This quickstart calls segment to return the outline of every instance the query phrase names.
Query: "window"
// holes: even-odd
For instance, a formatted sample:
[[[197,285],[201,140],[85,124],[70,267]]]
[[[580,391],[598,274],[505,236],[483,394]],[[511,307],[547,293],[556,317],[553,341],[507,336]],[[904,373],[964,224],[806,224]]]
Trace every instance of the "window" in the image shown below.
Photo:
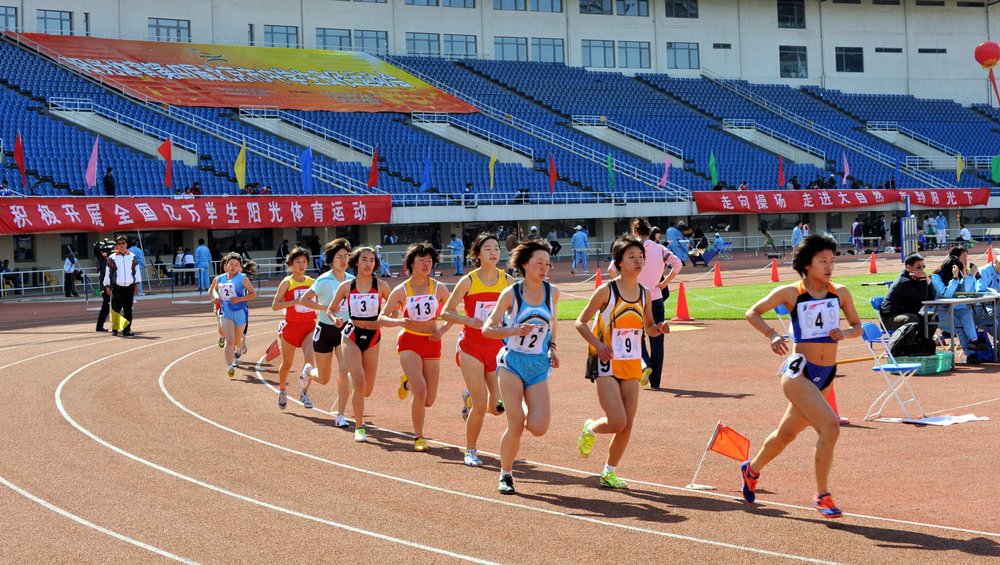
[[[834,5],[835,4],[861,4],[861,0],[833,0]]]
[[[618,48],[619,66],[623,68],[650,68],[650,46],[649,42],[624,41],[618,41]]]
[[[151,41],[174,42],[191,42],[190,29],[190,20],[186,20],[159,18],[148,18],[148,39]]]
[[[528,61],[527,42],[527,37],[510,37],[496,36],[494,39],[494,59],[508,61]]]
[[[580,0],[580,14],[612,15],[612,0]]]
[[[84,27],[84,37],[91,37],[90,13],[85,11],[83,15]]]
[[[563,39],[557,38],[531,38],[531,60],[537,62],[545,62],[564,63],[564,43]]]
[[[941,48],[923,48],[918,50],[918,54],[946,54],[948,49]]]
[[[675,18],[698,18],[698,0],[666,0],[666,17]]]
[[[931,7],[940,6],[945,6],[944,0],[916,0],[916,6],[927,6]]]
[[[65,11],[45,10],[38,9],[37,12],[37,32],[55,35],[73,35],[72,12]]]
[[[13,238],[14,263],[31,262],[35,262],[35,246],[34,235],[15,235]]]
[[[298,26],[264,25],[264,46],[269,47],[276,47],[299,48],[299,43]]]
[[[316,28],[316,47],[319,49],[342,50],[349,50],[351,47],[351,38],[349,29],[326,28]]]
[[[354,30],[354,44],[356,49],[369,53],[386,53],[388,50],[388,34],[386,31],[364,30]]]
[[[406,32],[406,44],[407,54],[412,55],[427,55],[440,56],[440,47],[439,34],[414,32]]]
[[[877,47],[875,49],[875,53],[902,53],[902,48]]]
[[[835,47],[836,67],[836,72],[851,72],[860,73],[864,71],[863,48],[857,47]]]
[[[713,49],[731,49],[732,47],[733,46],[729,43],[713,43]]]
[[[477,57],[477,39],[475,35],[445,34],[443,39],[444,45],[444,55],[457,58]]]
[[[805,29],[805,11],[804,0],[777,0],[777,8],[778,28],[784,28]]]
[[[615,68],[614,53],[614,41],[606,40],[588,40],[584,39],[582,43],[583,67],[608,68]]]
[[[667,42],[667,67],[670,69],[700,69],[699,50],[699,43],[689,43]]]
[[[252,24],[248,24],[248,46],[255,46],[255,37],[254,24],[250,23]]]
[[[524,11],[526,10],[526,0],[493,0],[493,6],[494,10]]]
[[[17,7],[0,6],[0,30],[11,30],[13,31],[18,29],[17,12]]]
[[[648,10],[648,0],[616,0],[616,11],[618,16],[631,16],[646,17],[649,15]]]
[[[354,0],[355,2],[372,3],[386,3],[386,0]]]
[[[873,5],[900,5],[900,0],[872,0]]]
[[[405,5],[426,6],[437,6],[439,1],[435,0],[405,0]]]
[[[64,233],[60,235],[60,249],[63,254],[63,259],[65,259],[65,255],[67,251],[67,246],[72,247],[78,259],[89,259],[91,255],[91,251],[87,233]]]
[[[531,11],[542,12],[562,13],[562,0],[531,0],[530,5]]]
[[[957,7],[978,8],[984,8],[986,3],[982,2],[978,2],[960,1],[956,3]]]
[[[808,78],[807,61],[807,48],[804,46],[779,46],[779,62],[780,76],[783,78]]]
[[[475,0],[442,0],[441,5],[445,7],[464,8],[475,8]]]

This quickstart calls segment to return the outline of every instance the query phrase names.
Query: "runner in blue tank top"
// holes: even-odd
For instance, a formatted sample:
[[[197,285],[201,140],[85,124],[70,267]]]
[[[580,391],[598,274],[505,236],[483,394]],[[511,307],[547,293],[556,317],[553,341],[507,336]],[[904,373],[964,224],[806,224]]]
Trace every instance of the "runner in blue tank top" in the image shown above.
[[[256,293],[248,277],[241,272],[242,260],[240,254],[230,253],[221,259],[224,273],[217,276],[210,290],[210,297],[213,303],[219,303],[219,325],[225,340],[224,355],[228,367],[227,373],[230,377],[235,375],[236,353],[241,347],[244,337],[244,329],[248,321],[248,301],[256,299]]]

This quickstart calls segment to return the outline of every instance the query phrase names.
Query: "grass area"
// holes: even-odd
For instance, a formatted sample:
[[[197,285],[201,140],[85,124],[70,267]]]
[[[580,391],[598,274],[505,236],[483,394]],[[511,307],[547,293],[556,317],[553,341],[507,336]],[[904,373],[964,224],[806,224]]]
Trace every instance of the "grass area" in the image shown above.
[[[713,288],[686,289],[686,296],[690,315],[697,320],[743,320],[745,311],[774,288],[791,282],[790,281],[775,283],[766,283],[746,284]],[[869,302],[872,296],[884,296],[887,290],[884,285],[870,286],[862,286],[862,283],[879,283],[895,279],[896,274],[877,274],[835,277],[835,282],[847,286],[851,292],[858,312],[862,319],[870,319],[873,315]],[[585,306],[587,301],[583,299],[566,299],[560,301],[558,319],[563,320],[575,320]],[[677,287],[671,284],[671,295],[666,304],[666,319],[671,319],[676,313]],[[775,319],[775,314],[771,313],[764,318]]]

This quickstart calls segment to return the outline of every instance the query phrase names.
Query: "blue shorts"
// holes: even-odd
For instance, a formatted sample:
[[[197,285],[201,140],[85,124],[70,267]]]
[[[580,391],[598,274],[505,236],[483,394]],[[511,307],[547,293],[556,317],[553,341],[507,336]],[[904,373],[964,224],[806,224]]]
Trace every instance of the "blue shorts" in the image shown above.
[[[504,346],[497,355],[497,369],[504,369],[519,378],[523,383],[525,389],[547,380],[550,372],[550,361],[547,354],[527,354],[510,351]]]
[[[241,310],[228,310],[224,309],[220,311],[220,318],[225,318],[231,320],[237,328],[238,328],[248,323],[248,311],[240,309]]]
[[[830,366],[824,366],[818,365],[808,362],[802,354],[796,353],[789,356],[782,365],[779,371],[779,376],[787,376],[790,380],[804,375],[806,379],[813,383],[818,389],[823,390],[829,386],[833,379],[836,371],[836,365]]]

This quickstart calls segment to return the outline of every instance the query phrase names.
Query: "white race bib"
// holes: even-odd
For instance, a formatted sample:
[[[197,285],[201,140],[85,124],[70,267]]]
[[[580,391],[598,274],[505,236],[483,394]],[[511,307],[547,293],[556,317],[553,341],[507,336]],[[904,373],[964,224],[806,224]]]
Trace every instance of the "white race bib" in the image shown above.
[[[531,332],[526,335],[511,336],[506,343],[507,349],[521,353],[530,354],[538,354],[542,352],[546,337],[550,330],[549,324],[530,324],[531,328]]]
[[[797,322],[800,327],[800,339],[814,339],[828,337],[831,330],[839,327],[839,301],[836,297],[822,300],[811,300],[797,304]]]
[[[477,301],[475,307],[474,318],[485,322],[496,308],[497,302],[495,301],[489,302]]]
[[[298,301],[309,289],[306,287],[301,287],[294,289],[293,294],[295,300]],[[313,312],[312,308],[307,306],[296,304],[294,308],[296,312],[305,313]]]
[[[435,319],[437,315],[438,301],[436,295],[416,295],[407,297],[406,312],[408,318],[417,321],[427,321]]]
[[[642,335],[642,330],[638,329],[613,329],[612,342],[613,356],[615,360],[630,360],[641,359]]]
[[[228,302],[233,298],[237,296],[235,286],[235,284],[231,282],[223,283],[219,282],[217,286],[217,290],[220,297],[222,301]]]
[[[378,315],[379,294],[375,293],[354,293],[349,295],[349,311],[351,315],[358,317],[373,317]]]

